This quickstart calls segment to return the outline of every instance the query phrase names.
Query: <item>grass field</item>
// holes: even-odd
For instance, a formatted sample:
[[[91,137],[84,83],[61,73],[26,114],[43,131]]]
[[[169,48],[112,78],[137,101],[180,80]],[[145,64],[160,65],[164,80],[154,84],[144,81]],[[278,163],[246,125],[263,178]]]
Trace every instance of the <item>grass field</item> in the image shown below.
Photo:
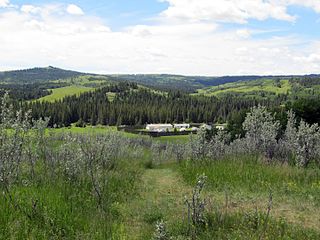
[[[74,84],[79,85],[85,86],[86,85],[98,85],[109,82],[108,78],[103,76],[95,76],[87,75],[84,75],[73,78],[70,78],[58,80],[53,81],[51,82],[60,83],[66,83],[74,85]]]
[[[122,131],[117,131],[117,127],[113,126],[87,126],[84,128],[77,127],[73,125],[70,127],[61,128],[53,129],[48,129],[48,132],[55,133],[65,133],[86,134],[105,134],[109,132],[116,132],[123,136],[130,138],[139,138],[152,139],[151,137],[150,137],[146,135],[140,135],[126,132]],[[189,135],[181,135],[179,136],[166,136],[154,138],[153,139],[153,140],[158,141],[164,143],[168,142],[179,143],[185,143],[189,141],[190,137]]]
[[[267,92],[277,94],[285,94],[291,90],[291,87],[288,80],[280,80],[280,85],[276,85],[274,80],[270,80],[266,79],[265,80],[247,81],[242,82],[228,83],[223,85],[212,87],[201,89],[199,89],[197,95],[214,96],[218,96],[222,94],[231,93],[244,93],[249,94],[255,92]]]
[[[79,85],[74,85],[65,87],[62,88],[52,89],[52,94],[49,95],[39,99],[36,101],[45,101],[52,102],[63,99],[64,97],[74,95],[78,95],[85,92],[92,91],[94,90],[94,88],[81,86]]]
[[[112,102],[114,99],[116,95],[116,93],[110,92],[108,92],[107,95],[109,101]]]
[[[79,128],[74,127],[49,130],[53,133],[74,133],[73,138],[52,138],[47,133],[46,148],[50,154],[44,159],[38,159],[34,168],[29,169],[33,164],[25,162],[18,179],[12,185],[10,192],[11,199],[4,193],[0,197],[0,239],[96,239],[135,240],[154,239],[157,221],[164,220],[166,233],[176,240],[185,239],[205,240],[210,239],[300,239],[316,240],[320,239],[320,170],[315,168],[299,169],[293,166],[264,163],[258,156],[244,155],[204,161],[184,159],[178,162],[174,152],[168,154],[161,146],[158,152],[144,144],[139,138],[147,137],[121,132],[114,138],[103,138],[101,142],[88,133],[99,134],[116,132],[116,127],[93,127]],[[205,212],[205,224],[197,226],[195,238],[191,238],[185,199],[192,199],[193,188],[200,174],[205,174],[207,179],[201,199],[206,199]],[[98,199],[94,189],[96,184],[101,187],[102,203],[97,205]],[[270,189],[273,195],[270,215],[267,210]],[[85,155],[88,145],[93,150],[90,155]],[[67,139],[77,139],[81,142],[71,142]],[[164,160],[159,162],[156,154]],[[136,140],[137,145],[128,145]],[[168,137],[159,141],[168,141]],[[61,142],[56,146],[57,139]],[[93,169],[90,164],[96,164]],[[125,138],[134,138],[129,141]]]
[[[205,190],[201,197],[206,199],[206,207],[210,213],[207,217],[209,222],[207,226],[202,228],[197,239],[318,239],[320,235],[319,183],[320,177],[320,170],[308,169],[297,169],[293,167],[276,165],[266,165],[257,161],[256,157],[244,156],[236,158],[226,159],[208,164],[197,162],[193,164],[186,162],[182,164],[166,163],[151,169],[146,169],[142,177],[142,181],[138,189],[139,194],[134,198],[120,206],[121,214],[125,222],[126,232],[130,239],[152,239],[156,222],[162,219],[166,222],[167,232],[175,239],[186,239],[187,227],[187,209],[184,203],[185,197],[191,197],[194,184],[197,182],[197,177],[201,174],[205,174],[208,178]],[[273,196],[271,213],[269,217],[267,227],[265,225],[269,194],[271,188]]]

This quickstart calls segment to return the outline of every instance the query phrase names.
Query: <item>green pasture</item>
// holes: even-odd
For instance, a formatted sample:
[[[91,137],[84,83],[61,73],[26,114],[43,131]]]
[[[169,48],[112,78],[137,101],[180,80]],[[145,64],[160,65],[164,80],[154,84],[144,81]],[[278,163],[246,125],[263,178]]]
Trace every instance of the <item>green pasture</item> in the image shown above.
[[[51,88],[52,93],[49,95],[38,99],[38,101],[45,101],[52,102],[63,99],[64,97],[74,95],[78,95],[85,92],[93,91],[94,89],[95,88],[81,86],[79,85],[74,85],[70,86],[60,88],[52,89]]]
[[[248,94],[256,92],[264,92],[278,94],[286,94],[291,91],[291,86],[289,82],[289,80],[280,80],[280,84],[278,86],[275,81],[275,80],[266,79],[264,80],[249,81],[241,82],[229,83],[222,85],[207,88],[201,89],[199,89],[196,95],[215,96],[217,96],[228,93],[243,93]]]

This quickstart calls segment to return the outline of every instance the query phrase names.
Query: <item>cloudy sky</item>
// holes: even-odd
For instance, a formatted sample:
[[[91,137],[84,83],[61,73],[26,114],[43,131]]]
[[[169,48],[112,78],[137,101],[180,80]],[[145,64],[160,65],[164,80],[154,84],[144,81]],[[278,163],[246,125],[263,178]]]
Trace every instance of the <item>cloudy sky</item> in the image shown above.
[[[206,75],[283,74],[299,74],[320,73],[320,0],[97,0],[93,1],[85,0],[56,1],[34,0],[0,0],[0,71],[5,70],[35,67],[53,66],[82,71],[100,73],[170,73],[190,75]]]

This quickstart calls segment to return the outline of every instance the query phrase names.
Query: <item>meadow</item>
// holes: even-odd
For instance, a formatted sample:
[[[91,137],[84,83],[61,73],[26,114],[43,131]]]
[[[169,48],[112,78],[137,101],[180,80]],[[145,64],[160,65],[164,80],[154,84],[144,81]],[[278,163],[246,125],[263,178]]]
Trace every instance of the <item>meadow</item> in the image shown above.
[[[164,143],[168,142],[171,143],[184,143],[188,142],[190,137],[189,135],[171,136],[165,136],[157,137],[152,139],[151,137],[127,132],[123,131],[118,131],[116,126],[106,126],[100,125],[94,126],[78,127],[74,125],[76,124],[73,124],[69,127],[59,128],[53,129],[55,128],[48,128],[47,131],[50,134],[61,134],[65,133],[90,135],[95,134],[95,135],[111,133],[116,133],[122,136],[129,138],[135,138],[140,139],[151,140]]]
[[[36,101],[43,101],[54,102],[58,100],[62,100],[64,97],[74,95],[79,95],[82,93],[95,90],[91,87],[87,87],[79,85],[70,85],[72,86],[63,87],[61,88],[51,89],[49,90],[53,92],[51,94],[41,98]]]
[[[294,123],[296,119],[293,113],[289,113],[285,136],[280,139],[275,139],[279,126],[270,113],[263,107],[253,108],[243,124],[247,136],[230,142],[228,133],[223,131],[209,137],[207,131],[201,131],[187,138],[153,138],[116,131],[116,127],[106,127],[102,126],[81,128],[74,126],[69,128],[53,129],[48,128],[48,119],[31,120],[28,112],[12,112],[7,94],[2,101],[1,118],[7,120],[0,123],[0,210],[0,239],[158,239],[162,240],[175,239],[312,239],[316,240],[320,238],[320,176],[318,147],[320,134],[316,125],[309,125],[301,121],[297,128]],[[305,149],[308,145],[307,156],[301,149]]]
[[[217,86],[207,88],[199,89],[196,95],[214,96],[218,96],[223,94],[232,93],[251,94],[249,93],[261,92],[272,93],[277,95],[280,94],[285,94],[289,93],[291,89],[291,84],[290,86],[289,80],[279,80],[279,82],[277,85],[275,80],[267,79],[260,79],[262,80],[248,81],[243,81],[233,83],[229,83]]]

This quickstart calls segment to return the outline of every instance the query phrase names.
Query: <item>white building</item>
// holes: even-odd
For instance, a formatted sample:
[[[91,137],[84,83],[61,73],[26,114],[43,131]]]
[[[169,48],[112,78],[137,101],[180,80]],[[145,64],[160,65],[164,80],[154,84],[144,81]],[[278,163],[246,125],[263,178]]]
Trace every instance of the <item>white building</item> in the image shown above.
[[[222,131],[226,129],[226,125],[224,124],[218,124],[214,127],[217,129]]]
[[[207,124],[202,124],[200,127],[200,129],[206,130],[210,130],[208,131],[212,130],[212,126],[211,126]]]
[[[153,132],[161,132],[172,131],[173,129],[173,125],[169,124],[149,124],[146,126],[146,130]]]
[[[185,129],[185,130],[189,128],[190,128],[190,124],[184,124],[186,123],[182,124],[174,124],[174,128],[178,130]]]

